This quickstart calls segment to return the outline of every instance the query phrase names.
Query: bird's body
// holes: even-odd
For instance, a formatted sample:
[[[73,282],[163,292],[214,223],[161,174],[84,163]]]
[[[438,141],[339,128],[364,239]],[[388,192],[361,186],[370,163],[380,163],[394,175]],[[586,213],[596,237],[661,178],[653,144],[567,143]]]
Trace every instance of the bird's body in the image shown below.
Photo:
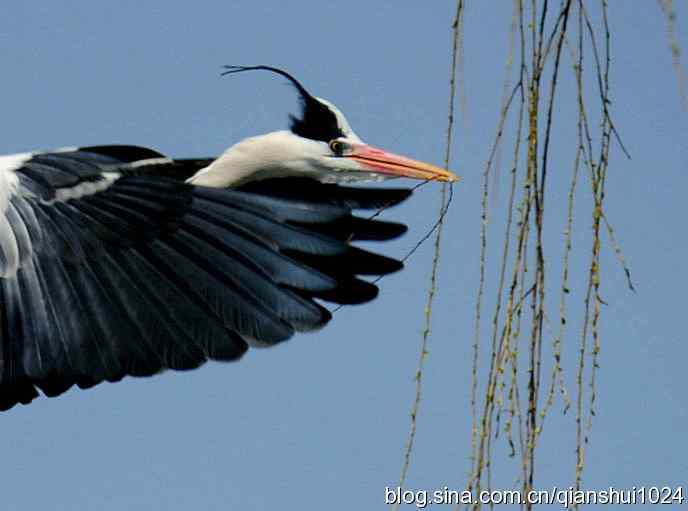
[[[209,359],[236,360],[251,346],[269,346],[290,338],[296,332],[320,329],[331,317],[321,301],[348,304],[367,302],[376,296],[377,288],[359,276],[388,274],[401,268],[401,262],[354,247],[351,241],[393,239],[405,231],[404,225],[355,217],[353,210],[378,208],[402,202],[411,192],[404,189],[369,189],[334,185],[338,171],[348,181],[361,163],[344,163],[346,151],[374,160],[367,172],[374,178],[386,171],[373,149],[360,142],[336,108],[331,115],[338,131],[336,140],[327,142],[302,136],[317,128],[296,119],[291,131],[277,132],[239,142],[218,159],[173,160],[152,150],[134,146],[100,146],[0,157],[0,409],[32,401],[40,391],[49,396],[57,396],[75,384],[85,389],[103,381],[116,381],[127,375],[148,376],[165,369],[193,369]],[[413,160],[398,159],[394,164],[402,166]]]

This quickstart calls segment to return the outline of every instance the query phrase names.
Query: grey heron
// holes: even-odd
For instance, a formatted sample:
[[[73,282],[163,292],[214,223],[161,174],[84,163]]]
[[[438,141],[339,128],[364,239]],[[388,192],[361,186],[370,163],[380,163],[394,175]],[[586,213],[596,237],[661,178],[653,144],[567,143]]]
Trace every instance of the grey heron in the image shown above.
[[[0,156],[0,410],[30,402],[40,394],[56,397],[75,385],[85,389],[104,381],[118,381],[127,375],[149,376],[166,369],[183,370],[196,368],[208,360],[232,361],[241,357],[250,346],[270,346],[289,339],[294,333],[315,330],[325,325],[332,316],[322,302],[345,304],[364,303],[376,297],[377,287],[360,276],[384,275],[401,269],[401,262],[354,246],[356,240],[383,241],[401,236],[405,225],[357,216],[352,212],[397,204],[409,197],[409,189],[344,186],[345,182],[400,177],[452,181],[458,178],[449,171],[369,146],[357,136],[342,113],[331,102],[313,96],[287,72],[267,66],[227,67],[227,73],[264,69],[284,76],[295,86],[301,100],[301,116],[291,118],[290,128],[242,140],[215,159],[173,159],[144,147],[104,145]]]

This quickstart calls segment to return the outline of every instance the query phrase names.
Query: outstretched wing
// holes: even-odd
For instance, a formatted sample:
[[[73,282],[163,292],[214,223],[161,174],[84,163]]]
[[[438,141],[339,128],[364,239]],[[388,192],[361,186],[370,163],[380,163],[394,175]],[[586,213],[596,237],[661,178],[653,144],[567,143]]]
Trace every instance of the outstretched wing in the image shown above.
[[[409,190],[363,190],[288,179],[249,186],[242,190],[223,190],[186,185],[182,179],[208,163],[202,160],[172,160],[148,149],[129,146],[103,146],[0,158],[0,410],[35,399],[38,389],[48,396],[58,395],[75,384],[84,388],[130,375],[147,376],[165,369],[193,369],[207,360],[236,360],[252,345],[267,346],[289,339],[295,332],[322,328],[331,315],[316,299],[359,304],[375,297],[377,288],[357,276],[386,274],[401,268],[401,262],[351,246],[353,239],[380,240],[394,238],[406,230],[403,225],[355,218],[351,210],[397,203],[409,196]]]

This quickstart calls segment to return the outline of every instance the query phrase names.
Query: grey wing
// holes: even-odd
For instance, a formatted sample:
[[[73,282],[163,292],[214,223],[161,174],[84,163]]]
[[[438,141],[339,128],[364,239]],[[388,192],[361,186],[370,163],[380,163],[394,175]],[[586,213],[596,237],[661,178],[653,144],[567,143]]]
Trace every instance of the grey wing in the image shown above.
[[[178,179],[164,177],[166,166],[179,173],[181,167],[200,164],[198,160],[174,161],[148,149],[126,146],[104,146],[15,157],[0,173],[0,410],[35,399],[39,389],[48,396],[58,395],[75,384],[85,389],[103,381],[117,381],[126,375],[147,376],[165,369],[193,369],[209,359],[236,360],[251,345],[272,345],[290,338],[296,332],[321,328],[331,317],[317,298],[353,304],[373,299],[378,289],[356,275],[389,273],[402,267],[399,262],[351,246],[352,229],[360,228],[362,239],[385,239],[398,236],[404,229],[396,224],[353,221],[350,205],[341,199],[321,201],[252,191],[218,190],[191,186]]]

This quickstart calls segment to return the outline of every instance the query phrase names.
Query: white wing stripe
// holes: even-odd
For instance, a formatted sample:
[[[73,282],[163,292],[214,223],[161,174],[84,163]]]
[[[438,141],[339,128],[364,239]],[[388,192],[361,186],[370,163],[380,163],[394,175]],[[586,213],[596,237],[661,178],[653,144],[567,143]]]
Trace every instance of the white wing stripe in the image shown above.
[[[21,155],[16,155],[12,157],[0,157],[0,214],[5,212],[6,210],[11,196],[17,193],[19,182],[18,177],[13,170],[31,156]]]
[[[70,188],[62,188],[57,190],[55,194],[55,198],[49,201],[42,201],[46,204],[51,204],[57,201],[62,202],[72,199],[76,199],[103,191],[110,187],[114,181],[118,179],[121,175],[109,172],[108,175],[97,181],[85,182]]]
[[[0,277],[4,278],[14,276],[19,266],[19,249],[13,228],[5,215],[0,215]]]
[[[21,167],[25,162],[29,160],[33,157],[35,153],[28,152],[24,153],[20,153],[8,155],[4,155],[0,156],[0,174],[5,175],[13,173],[13,171]]]
[[[33,250],[32,243],[29,231],[16,207],[15,201],[11,201],[6,214],[6,218],[14,233],[17,244],[18,256],[18,262],[20,267],[28,260],[30,260],[32,255]]]

